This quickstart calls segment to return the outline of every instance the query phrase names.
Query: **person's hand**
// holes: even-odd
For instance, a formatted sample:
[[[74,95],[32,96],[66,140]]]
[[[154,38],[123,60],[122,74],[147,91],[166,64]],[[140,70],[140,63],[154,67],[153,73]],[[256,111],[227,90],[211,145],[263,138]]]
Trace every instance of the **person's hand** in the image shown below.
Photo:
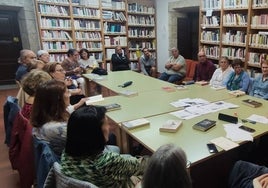
[[[79,74],[80,72],[81,74],[81,68],[79,67],[77,67],[73,69],[74,72]]]
[[[75,95],[82,95],[83,94],[81,89],[79,88],[75,89],[69,89],[70,92],[72,96]]]
[[[267,188],[268,186],[268,173],[264,174],[260,176],[259,175],[256,179],[260,184],[262,188]]]

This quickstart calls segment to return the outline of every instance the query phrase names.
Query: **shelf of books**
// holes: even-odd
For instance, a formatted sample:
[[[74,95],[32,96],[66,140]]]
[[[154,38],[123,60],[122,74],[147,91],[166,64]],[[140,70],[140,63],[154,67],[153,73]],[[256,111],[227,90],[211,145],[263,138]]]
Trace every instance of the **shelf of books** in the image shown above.
[[[256,73],[260,72],[260,62],[264,59],[268,59],[268,15],[267,13],[268,5],[267,1],[259,0],[243,0],[239,1],[233,0],[202,0],[200,8],[200,48],[203,48],[209,58],[217,60],[221,56],[226,56],[230,59],[239,58],[246,62],[248,70],[252,77]]]
[[[156,57],[156,22],[155,17],[156,15],[153,1],[150,0],[140,1],[129,0],[128,3],[127,11],[128,17],[128,39],[129,56],[130,60],[134,66],[135,67],[137,67],[139,58],[142,54],[142,50],[143,48],[147,48],[151,51],[152,55]]]
[[[103,63],[103,68],[107,68],[106,64],[110,62],[111,56],[115,51],[115,46],[121,45],[125,52],[129,57],[131,61],[137,62],[143,48],[146,47],[154,54],[156,53],[156,34],[155,15],[154,0],[89,0],[35,0],[37,20],[40,37],[41,48],[48,51],[51,57],[51,61],[61,62],[66,57],[66,53],[69,48],[73,48],[77,49],[86,48],[93,54],[99,63]]]

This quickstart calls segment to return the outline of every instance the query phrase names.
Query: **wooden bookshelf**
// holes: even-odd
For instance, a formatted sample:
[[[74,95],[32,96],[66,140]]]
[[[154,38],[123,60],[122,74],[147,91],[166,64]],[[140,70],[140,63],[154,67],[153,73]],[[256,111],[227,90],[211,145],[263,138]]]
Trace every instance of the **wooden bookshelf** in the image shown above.
[[[268,59],[268,13],[267,15],[268,6],[267,1],[257,0],[244,0],[240,1],[232,0],[202,0],[200,8],[200,49],[203,48],[210,59],[217,63],[220,56],[226,56],[230,59],[239,58],[246,62],[246,67],[251,70],[248,72],[256,72],[260,71],[260,63],[261,59]]]
[[[90,52],[94,54],[98,62],[101,63],[103,68],[107,68],[107,63],[109,63],[114,50],[117,45],[121,46],[132,62],[137,62],[142,48],[147,47],[155,54],[156,52],[156,27],[154,0],[132,1],[134,0],[35,0],[37,18],[40,38],[41,48],[47,50],[51,56],[51,60],[60,62],[66,57],[66,53],[69,48],[77,48],[75,49],[87,48]],[[135,10],[130,8],[135,6]]]

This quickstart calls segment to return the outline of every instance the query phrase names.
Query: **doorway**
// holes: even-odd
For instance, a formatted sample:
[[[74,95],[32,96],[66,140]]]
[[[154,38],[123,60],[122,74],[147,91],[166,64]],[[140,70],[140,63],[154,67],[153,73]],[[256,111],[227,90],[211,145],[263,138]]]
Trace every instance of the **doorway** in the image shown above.
[[[0,85],[15,84],[15,73],[17,69],[18,65],[18,58],[20,54],[19,53],[22,48],[22,46],[19,28],[17,16],[17,12],[15,11],[8,11],[0,10],[0,53]]]
[[[189,12],[185,12],[183,13],[187,16],[183,17],[179,17],[177,20],[177,33],[178,43],[177,45],[181,55],[186,59],[190,59],[197,60],[198,47],[198,43],[199,23],[199,12],[197,8],[197,10]]]

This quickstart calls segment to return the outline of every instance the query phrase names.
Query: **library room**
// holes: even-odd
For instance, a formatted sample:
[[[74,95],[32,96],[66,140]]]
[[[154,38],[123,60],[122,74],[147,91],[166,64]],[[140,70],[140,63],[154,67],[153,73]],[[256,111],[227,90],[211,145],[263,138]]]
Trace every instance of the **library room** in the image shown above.
[[[18,0],[8,1],[0,0],[0,99],[2,106],[0,113],[0,180],[2,188],[44,188],[117,187],[150,188],[155,187],[216,188],[265,187],[268,183],[268,111],[268,0],[82,0]]]

